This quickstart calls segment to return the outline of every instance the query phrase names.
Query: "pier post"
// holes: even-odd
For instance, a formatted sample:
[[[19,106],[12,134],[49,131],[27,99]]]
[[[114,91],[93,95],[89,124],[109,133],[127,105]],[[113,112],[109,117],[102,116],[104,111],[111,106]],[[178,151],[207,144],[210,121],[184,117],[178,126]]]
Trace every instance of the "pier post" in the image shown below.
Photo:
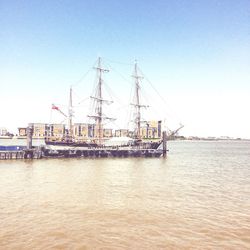
[[[27,129],[27,149],[25,151],[24,155],[24,159],[33,158],[32,143],[33,128],[33,124],[31,123],[29,123]]]
[[[30,150],[32,149],[32,142],[33,128],[33,124],[31,123],[29,123],[27,129],[27,149]]]
[[[163,131],[163,157],[165,158],[167,155],[167,138],[166,131]]]

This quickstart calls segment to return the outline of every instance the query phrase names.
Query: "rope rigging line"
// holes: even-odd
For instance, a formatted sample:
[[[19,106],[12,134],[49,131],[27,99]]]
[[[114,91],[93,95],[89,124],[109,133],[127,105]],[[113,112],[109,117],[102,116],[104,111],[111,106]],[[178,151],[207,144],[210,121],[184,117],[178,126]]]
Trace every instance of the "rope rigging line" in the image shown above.
[[[104,84],[104,85],[109,95],[113,102],[113,98],[111,97],[114,97],[117,101],[118,104],[120,102],[123,106],[124,104],[123,103],[116,95],[112,90],[106,83],[105,81]]]
[[[116,73],[127,82],[131,83],[130,79],[129,81],[125,76],[122,75],[124,74],[122,74],[111,66],[110,64],[106,63],[109,67],[111,70],[112,68],[112,71]]]
[[[90,98],[88,97],[87,97],[85,98],[80,101],[79,101],[77,106],[73,106],[76,107],[83,107],[83,105],[81,106],[78,105],[88,100]]]
[[[123,80],[127,82],[131,85],[129,99],[128,98],[129,103],[126,105],[123,106],[127,107],[126,117],[123,122],[124,122],[124,127],[125,127],[129,128],[131,123],[132,122],[130,118],[131,118],[133,112],[132,111],[131,106],[130,108],[130,103],[133,102],[132,97],[133,89],[134,85],[135,84],[131,82],[133,81],[127,79],[124,75],[109,64],[109,66],[112,70],[113,71],[123,79]],[[131,67],[135,64],[119,62],[107,59],[110,62],[116,63],[117,64],[126,65]]]
[[[73,86],[75,87],[79,85],[80,83],[92,70],[97,61],[98,60],[96,60],[92,67],[77,81],[73,84],[70,86],[74,87]]]
[[[130,122],[131,123],[130,119],[132,115],[131,112],[132,114],[132,110],[129,104],[126,117],[126,121],[127,121],[125,126],[129,127]],[[132,97],[134,84],[131,82],[130,83],[131,85],[129,99],[129,103],[130,103],[133,101]]]
[[[154,86],[152,83],[142,71],[138,66],[138,69],[143,76],[144,78],[149,84],[155,92],[160,98],[162,101],[166,106],[171,108],[171,104],[170,106],[159,92]],[[178,118],[176,119],[180,121],[182,119],[179,119],[179,117],[175,115],[171,115],[171,114],[167,112],[166,115],[170,115],[168,116],[175,118],[173,117]]]
[[[113,103],[113,99],[112,96],[114,96],[115,98],[115,96],[112,92],[110,88],[106,82],[106,81],[103,80],[103,83],[102,81],[104,88],[109,96],[109,97]]]
[[[128,82],[131,86],[129,100],[130,103],[132,99],[132,97],[131,99],[132,93],[133,85],[131,81],[132,80],[129,80],[121,73],[113,67],[108,63],[106,62],[106,63],[111,70],[121,77],[124,81]],[[129,108],[127,110],[125,123],[124,126],[127,127],[129,126],[130,120],[129,122],[129,118],[131,115],[131,109]],[[132,68],[133,64],[129,63],[125,63],[113,61],[114,60],[104,59],[107,61],[112,62],[119,64],[131,66]],[[111,89],[110,89],[112,94],[118,101],[118,103],[120,103],[124,106],[130,107],[129,106],[129,103],[128,105],[124,105],[123,101],[122,103],[120,99],[115,95]]]

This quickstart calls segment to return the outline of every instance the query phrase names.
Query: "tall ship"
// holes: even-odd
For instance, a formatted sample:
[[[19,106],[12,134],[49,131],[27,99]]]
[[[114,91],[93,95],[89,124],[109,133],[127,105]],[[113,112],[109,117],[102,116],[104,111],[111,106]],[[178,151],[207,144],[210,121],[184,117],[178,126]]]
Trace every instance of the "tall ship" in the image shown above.
[[[70,86],[68,110],[68,114],[65,114],[60,108],[53,104],[51,109],[55,109],[68,119],[67,129],[61,138],[55,138],[48,135],[45,139],[46,146],[43,149],[44,156],[64,156],[75,155],[80,157],[99,156],[138,156],[159,157],[166,152],[166,147],[165,142],[166,138],[162,138],[161,121],[158,121],[157,128],[157,138],[153,140],[146,139],[142,136],[143,126],[142,126],[145,122],[142,118],[142,109],[146,109],[148,106],[141,103],[141,81],[143,77],[138,72],[137,62],[135,62],[132,76],[134,80],[134,97],[133,101],[130,105],[133,111],[133,130],[128,132],[123,136],[116,137],[112,135],[108,138],[103,135],[105,131],[104,126],[104,121],[114,121],[115,119],[107,116],[103,111],[105,105],[111,104],[114,102],[104,98],[103,93],[103,74],[110,71],[103,67],[101,58],[99,56],[95,69],[97,73],[97,83],[94,95],[90,96],[93,106],[92,112],[87,117],[93,121],[86,129],[88,136],[80,139],[75,135],[77,131],[74,131],[73,118],[73,111],[72,88]]]

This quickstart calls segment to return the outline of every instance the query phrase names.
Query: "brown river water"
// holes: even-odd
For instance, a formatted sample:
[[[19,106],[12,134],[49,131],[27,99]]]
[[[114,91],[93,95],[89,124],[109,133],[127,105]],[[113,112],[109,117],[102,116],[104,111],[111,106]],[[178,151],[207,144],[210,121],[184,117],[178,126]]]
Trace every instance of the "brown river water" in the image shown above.
[[[80,159],[5,160],[0,160],[0,249],[250,249],[250,141],[175,141],[169,143],[169,153],[167,159],[160,158]]]

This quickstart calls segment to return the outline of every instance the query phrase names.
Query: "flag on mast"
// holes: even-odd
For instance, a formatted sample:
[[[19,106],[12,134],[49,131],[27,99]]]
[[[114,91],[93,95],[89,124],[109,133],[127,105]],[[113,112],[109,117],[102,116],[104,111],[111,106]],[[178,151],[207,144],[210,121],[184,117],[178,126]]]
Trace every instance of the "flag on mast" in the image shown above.
[[[55,106],[57,105],[52,104],[52,109],[59,110],[59,107]]]

